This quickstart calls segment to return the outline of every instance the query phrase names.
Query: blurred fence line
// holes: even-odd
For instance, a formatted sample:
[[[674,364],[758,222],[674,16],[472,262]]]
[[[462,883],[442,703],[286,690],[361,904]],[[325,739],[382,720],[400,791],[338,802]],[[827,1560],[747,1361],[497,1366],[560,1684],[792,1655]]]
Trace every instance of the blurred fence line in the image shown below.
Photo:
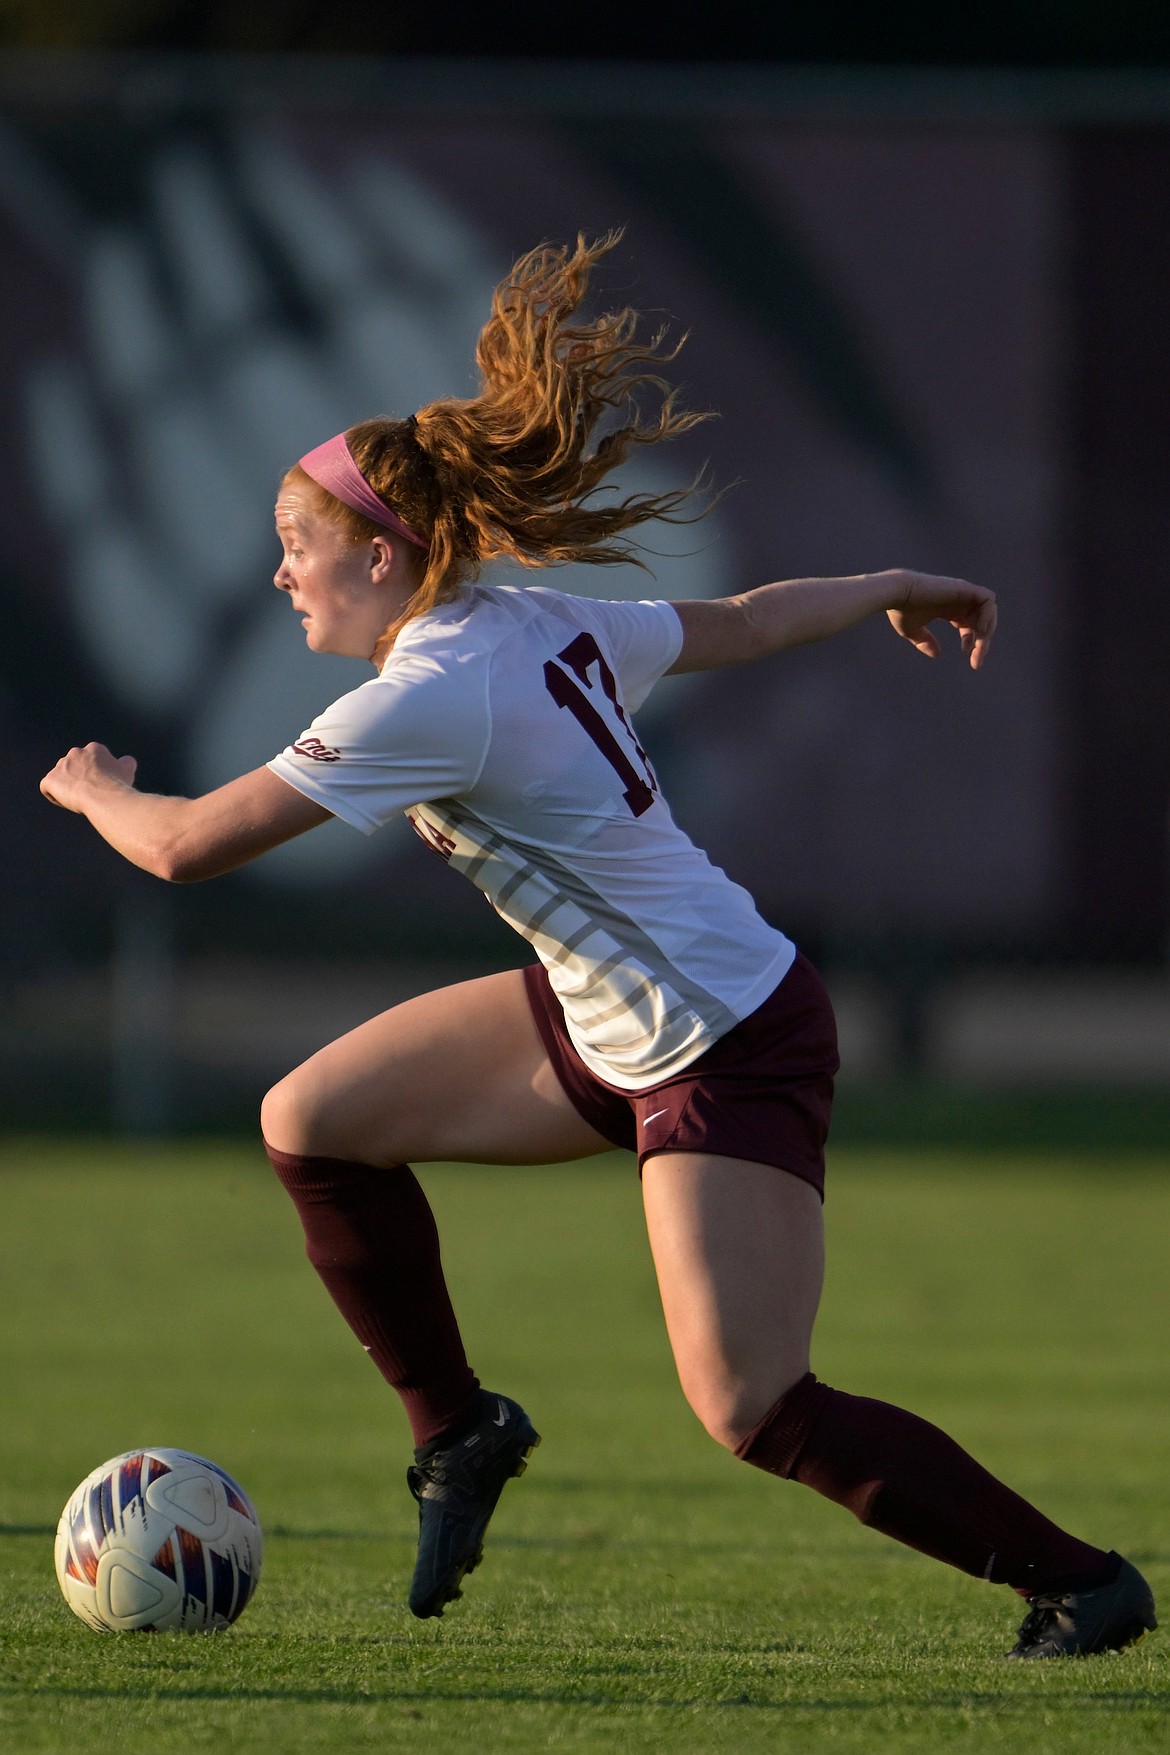
[[[130,1136],[220,1129],[254,1131],[260,1098],[269,1085],[325,1043],[402,999],[486,971],[483,964],[291,962],[233,956],[176,965],[164,923],[157,918],[128,922],[112,967],[59,974],[11,991],[0,1033],[0,1111],[8,1126],[35,1132],[79,1124]],[[1137,972],[993,970],[941,982],[922,1002],[920,1058],[908,1061],[899,1013],[886,985],[871,978],[828,968],[843,1054],[840,1087],[847,1117],[852,1095],[870,1105],[883,1088],[902,1093],[910,1126],[915,1093],[936,1085],[955,1095],[958,1116],[974,1111],[982,1101],[1044,1092],[1051,1106],[1083,1089],[1109,1094],[1110,1112],[1159,1089],[1167,1099],[1150,1125],[1150,1145],[1170,1140],[1170,980]],[[1094,1142],[1106,1124],[1103,1120],[1086,1131]]]

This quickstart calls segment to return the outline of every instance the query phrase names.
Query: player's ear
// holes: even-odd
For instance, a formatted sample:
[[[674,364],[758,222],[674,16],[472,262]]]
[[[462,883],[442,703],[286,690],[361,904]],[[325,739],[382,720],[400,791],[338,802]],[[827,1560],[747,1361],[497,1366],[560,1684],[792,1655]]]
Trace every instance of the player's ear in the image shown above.
[[[391,577],[395,570],[397,559],[394,546],[389,538],[379,533],[370,540],[370,575],[372,583],[381,584]]]

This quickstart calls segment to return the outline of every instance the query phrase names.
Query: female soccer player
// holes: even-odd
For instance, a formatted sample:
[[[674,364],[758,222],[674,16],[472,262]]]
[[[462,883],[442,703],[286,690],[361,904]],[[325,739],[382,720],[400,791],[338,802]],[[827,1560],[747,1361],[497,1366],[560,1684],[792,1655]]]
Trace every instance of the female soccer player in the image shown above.
[[[656,1274],[683,1390],[708,1432],[749,1464],[810,1485],[888,1536],[1023,1595],[1031,1603],[1012,1656],[1034,1658],[1121,1648],[1155,1625],[1149,1588],[1131,1565],[1064,1532],[980,1467],[942,1432],[906,1411],[829,1388],[809,1371],[809,1341],[821,1289],[823,1153],[837,1061],[832,1007],[815,970],[675,825],[631,717],[661,675],[751,662],[886,613],[895,631],[931,658],[941,650],[930,623],[953,624],[975,670],[986,660],[996,621],[994,594],[967,582],[904,571],[770,584],[718,602],[605,602],[475,582],[482,562],[505,555],[527,567],[624,559],[623,532],[681,509],[682,493],[597,502],[595,492],[633,447],[669,439],[696,423],[652,369],[663,361],[661,336],[641,341],[632,310],[585,321],[578,311],[605,241],[527,254],[497,291],[478,348],[480,393],[352,427],[301,458],[281,483],[275,519],[285,553],[274,580],[301,616],[311,650],[372,659],[377,676],[338,701],[270,763],[198,799],[144,795],[134,789],[135,761],[94,744],[68,752],[41,784],[50,800],[83,816],[128,860],[170,881],[212,878],[336,816],[367,834],[402,810],[431,849],[478,886],[538,956],[528,967],[459,984],[392,1008],[318,1052],[268,1093],[261,1116],[267,1151],[304,1224],[309,1257],[355,1334],[405,1405],[417,1449],[407,1480],[419,1504],[420,1544],[409,1603],[416,1616],[439,1615],[481,1558],[484,1532],[501,1491],[539,1440],[527,1414],[507,1396],[483,1391],[467,1360],[443,1276],[434,1221],[410,1161],[566,1161],[622,1145],[637,1151]]]

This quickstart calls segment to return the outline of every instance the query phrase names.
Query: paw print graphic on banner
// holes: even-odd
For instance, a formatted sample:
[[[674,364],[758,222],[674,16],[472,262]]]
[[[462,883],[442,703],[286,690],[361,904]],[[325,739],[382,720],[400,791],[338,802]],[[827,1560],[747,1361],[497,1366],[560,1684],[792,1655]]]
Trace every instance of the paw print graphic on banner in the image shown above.
[[[28,384],[33,462],[45,511],[67,543],[67,602],[80,641],[109,688],[179,745],[189,788],[203,792],[263,762],[298,735],[331,700],[368,678],[366,665],[310,653],[286,602],[270,585],[278,553],[271,510],[281,476],[295,458],[333,433],[375,413],[403,414],[436,397],[474,391],[474,343],[505,260],[445,198],[397,161],[362,154],[330,174],[310,165],[276,132],[240,130],[227,157],[199,143],[162,148],[148,170],[148,203],[139,223],[94,227],[80,248],[85,353],[35,363]],[[598,596],[714,596],[731,589],[716,513],[699,525],[651,526],[644,544],[650,569],[566,567],[543,576],[557,588]],[[400,856],[403,836],[363,837],[334,823],[285,845],[253,868],[257,880],[301,884]],[[665,461],[639,456],[621,474],[618,492],[658,492],[678,482]]]

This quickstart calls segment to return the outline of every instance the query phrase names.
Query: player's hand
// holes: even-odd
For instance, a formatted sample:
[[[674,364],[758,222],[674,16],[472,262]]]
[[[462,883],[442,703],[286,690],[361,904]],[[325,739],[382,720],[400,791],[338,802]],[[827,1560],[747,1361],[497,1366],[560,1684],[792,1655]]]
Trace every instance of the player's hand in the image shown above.
[[[986,660],[997,619],[995,592],[963,580],[909,572],[903,575],[907,589],[898,604],[886,612],[896,632],[929,658],[939,657],[941,649],[937,638],[927,624],[937,620],[949,622],[960,634],[963,653],[967,653],[972,669],[979,669]]]
[[[52,802],[75,813],[85,814],[87,803],[93,797],[94,789],[110,785],[133,786],[138,761],[132,756],[115,757],[104,745],[92,742],[83,747],[73,747],[40,782],[40,792]]]

